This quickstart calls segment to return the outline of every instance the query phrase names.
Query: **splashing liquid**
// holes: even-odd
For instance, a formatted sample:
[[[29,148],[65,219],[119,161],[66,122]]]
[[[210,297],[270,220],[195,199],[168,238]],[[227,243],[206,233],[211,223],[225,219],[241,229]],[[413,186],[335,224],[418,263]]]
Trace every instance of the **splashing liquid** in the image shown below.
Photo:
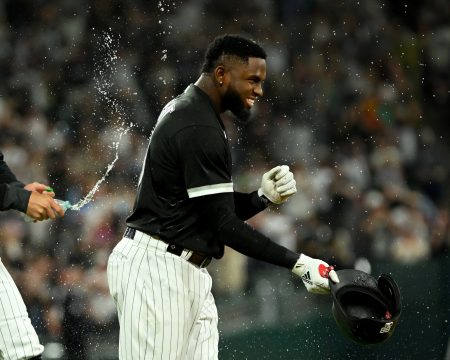
[[[68,201],[57,199],[54,200],[62,207],[64,212],[68,210],[79,211],[83,207],[92,201],[93,201],[95,193],[99,190],[100,186],[106,179],[109,174],[113,168],[119,157],[119,148],[122,137],[129,132],[134,125],[132,123],[120,132],[118,141],[112,144],[115,150],[115,157],[111,163],[107,167],[107,169],[102,178],[98,180],[94,186],[85,197],[75,204],[72,204]],[[23,214],[24,222],[35,222],[35,220],[27,215]]]
[[[117,50],[118,41],[109,33],[104,32],[101,41],[98,45],[100,50],[103,52],[102,61],[95,63],[95,69],[97,74],[94,78],[95,82],[95,87],[100,96],[100,99],[112,113],[117,114],[119,120],[126,118],[126,113],[114,96],[118,94],[118,91],[113,91],[112,74],[117,73],[117,68],[116,63],[118,59]],[[125,125],[122,123],[120,128],[119,138],[117,142],[113,143],[113,148],[115,151],[115,156],[112,162],[108,165],[105,173],[96,183],[86,196],[75,204],[63,200],[55,199],[64,211],[69,210],[78,211],[93,200],[94,196],[113,168],[119,157],[119,148],[122,137],[127,134],[134,125]],[[35,222],[35,220],[24,214],[23,217],[26,222]]]
[[[70,207],[70,210],[74,210],[77,211],[92,201],[94,198],[95,193],[99,190],[100,185],[105,181],[110,172],[113,168],[119,157],[119,148],[120,142],[123,136],[128,133],[133,126],[132,124],[126,128],[121,132],[119,136],[119,140],[113,144],[115,151],[115,157],[111,163],[107,167],[107,169],[102,178],[98,180],[94,186],[84,198],[75,204]]]
[[[117,114],[120,121],[126,118],[126,112],[122,108],[116,98],[118,91],[113,89],[112,75],[117,73],[117,66],[118,54],[117,56],[118,39],[115,39],[110,33],[104,32],[98,48],[102,54],[102,61],[96,63],[95,68],[97,74],[94,78],[95,82],[95,87],[100,97],[100,99],[113,114]],[[94,186],[84,198],[75,204],[71,206],[71,210],[78,211],[93,200],[94,196],[113,168],[119,157],[119,147],[122,137],[129,132],[133,126],[132,122],[129,126],[122,123],[119,130],[119,138],[117,142],[113,143],[113,148],[115,151],[115,156],[113,160],[107,167],[106,171],[102,177],[98,180]]]

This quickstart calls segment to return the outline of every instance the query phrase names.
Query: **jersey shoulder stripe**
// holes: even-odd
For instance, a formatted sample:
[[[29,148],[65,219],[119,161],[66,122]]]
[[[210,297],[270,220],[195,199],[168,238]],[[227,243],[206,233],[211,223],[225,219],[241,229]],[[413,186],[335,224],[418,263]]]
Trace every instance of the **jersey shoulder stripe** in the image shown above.
[[[233,183],[223,183],[219,184],[215,184],[192,188],[187,190],[189,198],[193,198],[208,195],[223,193],[233,192]]]

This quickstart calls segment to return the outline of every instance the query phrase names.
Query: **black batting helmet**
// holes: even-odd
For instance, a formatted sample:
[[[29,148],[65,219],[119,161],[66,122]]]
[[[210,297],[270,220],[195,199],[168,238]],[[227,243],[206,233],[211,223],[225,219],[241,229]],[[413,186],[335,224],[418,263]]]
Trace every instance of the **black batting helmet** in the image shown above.
[[[333,299],[332,312],[336,323],[349,338],[359,343],[366,344],[371,344],[380,343],[388,339],[392,334],[398,322],[401,311],[401,299],[399,289],[396,283],[391,276],[384,274],[380,275],[378,280],[366,273],[358,270],[348,269],[336,271],[340,281],[338,284],[329,281]]]

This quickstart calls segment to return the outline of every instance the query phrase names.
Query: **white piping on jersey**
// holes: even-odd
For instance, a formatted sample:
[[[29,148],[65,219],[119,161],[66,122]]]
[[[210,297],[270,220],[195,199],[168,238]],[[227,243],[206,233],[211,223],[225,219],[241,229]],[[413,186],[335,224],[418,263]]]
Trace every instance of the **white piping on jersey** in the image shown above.
[[[233,183],[223,183],[219,184],[209,185],[188,189],[187,191],[190,199],[191,198],[199,197],[201,196],[214,194],[221,193],[233,192]]]

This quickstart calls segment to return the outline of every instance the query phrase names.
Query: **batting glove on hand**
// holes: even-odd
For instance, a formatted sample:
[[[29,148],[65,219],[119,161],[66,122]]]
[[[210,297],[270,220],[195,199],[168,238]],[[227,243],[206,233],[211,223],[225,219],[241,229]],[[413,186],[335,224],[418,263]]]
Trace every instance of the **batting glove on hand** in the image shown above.
[[[296,182],[292,173],[287,165],[282,165],[274,168],[264,174],[262,178],[260,190],[259,188],[258,192],[259,196],[263,195],[273,203],[276,204],[280,204],[284,202],[291,196],[297,192],[296,186]]]
[[[339,283],[339,279],[334,269],[334,267],[321,260],[312,258],[305,255],[302,253],[291,271],[301,278],[308,292],[318,294],[328,294],[330,290],[328,279],[331,279],[335,283]]]

